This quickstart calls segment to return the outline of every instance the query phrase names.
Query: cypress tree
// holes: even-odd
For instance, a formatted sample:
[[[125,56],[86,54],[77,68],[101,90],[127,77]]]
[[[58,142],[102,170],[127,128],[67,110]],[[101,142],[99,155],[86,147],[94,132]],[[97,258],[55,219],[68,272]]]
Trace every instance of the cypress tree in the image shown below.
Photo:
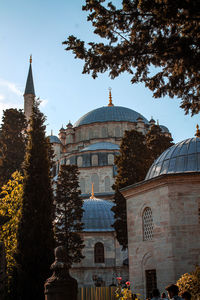
[[[173,140],[170,136],[168,136],[164,135],[161,129],[158,125],[153,125],[149,131],[146,135],[146,143],[151,153],[152,164],[154,160],[159,157],[160,153],[161,154],[167,149],[173,145],[174,145]]]
[[[82,254],[82,250],[84,246],[83,241],[80,235],[83,227],[83,223],[81,221],[83,213],[83,201],[80,196],[81,192],[79,188],[78,177],[79,172],[77,166],[73,165],[62,165],[58,176],[57,183],[55,201],[55,207],[56,205],[55,214],[56,217],[55,222],[55,235],[58,245],[66,247],[66,252],[68,265],[69,269],[71,267],[72,263],[76,263],[81,261],[84,257]]]
[[[127,230],[126,205],[126,200],[120,192],[119,190],[122,188],[140,181],[144,179],[147,172],[149,168],[151,163],[150,156],[150,152],[145,143],[145,136],[141,133],[132,129],[131,131],[125,131],[125,134],[121,142],[120,149],[120,154],[115,158],[115,162],[118,171],[113,188],[115,190],[114,201],[115,205],[112,209],[114,213],[115,221],[113,225],[115,229],[118,242],[122,245],[123,249],[126,249],[128,245]]]
[[[22,215],[19,223],[18,232],[18,240],[16,260],[17,264],[16,284],[15,299],[26,300],[44,299],[44,282],[50,275],[50,266],[54,259],[53,251],[54,245],[52,222],[53,216],[53,196],[52,192],[50,171],[49,150],[49,144],[48,140],[45,136],[45,130],[46,126],[44,124],[45,118],[39,109],[39,102],[34,102],[30,125],[30,129],[28,133],[28,142],[24,164],[24,182],[22,204]]]
[[[3,111],[3,115],[2,122],[0,130],[0,161],[1,159],[0,168],[0,186],[7,183],[10,178],[11,178],[11,174],[15,172],[16,170],[21,171],[22,168],[21,165],[24,159],[26,143],[26,136],[25,132],[27,125],[26,119],[22,110],[13,109],[8,109]]]

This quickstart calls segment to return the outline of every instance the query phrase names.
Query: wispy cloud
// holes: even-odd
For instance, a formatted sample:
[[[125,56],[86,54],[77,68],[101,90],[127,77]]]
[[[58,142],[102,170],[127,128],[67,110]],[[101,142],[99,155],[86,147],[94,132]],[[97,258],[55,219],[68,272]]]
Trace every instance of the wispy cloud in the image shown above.
[[[19,96],[22,96],[23,94],[17,86],[16,84],[0,78],[0,85],[6,87],[13,93]]]
[[[48,101],[47,99],[40,99],[40,105],[41,107],[45,107],[47,105]]]
[[[0,78],[0,91],[1,89],[0,96],[0,120],[1,120],[3,112],[3,110],[5,110],[11,108],[16,108],[18,109],[23,107],[23,94],[18,86],[14,83],[6,80],[2,78]]]
[[[0,95],[0,102],[4,100],[5,99],[5,95],[1,94]]]

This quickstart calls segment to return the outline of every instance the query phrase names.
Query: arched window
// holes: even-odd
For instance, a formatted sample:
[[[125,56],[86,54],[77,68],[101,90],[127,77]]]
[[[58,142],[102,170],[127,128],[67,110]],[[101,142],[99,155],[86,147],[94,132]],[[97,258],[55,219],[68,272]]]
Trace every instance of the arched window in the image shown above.
[[[146,207],[143,212],[143,217],[142,215],[143,223],[143,240],[146,241],[152,240],[153,236],[153,223],[152,210],[148,207]]]
[[[115,129],[115,135],[116,137],[120,137],[121,135],[121,131],[119,126],[118,125]]]
[[[95,244],[94,249],[94,262],[97,263],[104,263],[104,245],[100,242],[99,242]]]
[[[89,139],[92,139],[93,137],[93,130],[91,128],[89,131]]]
[[[107,127],[102,127],[102,131],[101,129],[102,134],[102,138],[108,137],[108,131]]]
[[[80,155],[77,159],[77,165],[78,167],[82,167],[82,161],[83,161],[81,156]]]
[[[110,184],[110,178],[111,177],[107,176],[105,178],[105,192],[110,192],[111,187]]]
[[[99,191],[99,178],[97,174],[92,174],[91,179],[91,183],[95,184],[94,185],[94,193],[98,193]]]
[[[114,155],[112,154],[108,154],[108,165],[113,165],[114,163]]]
[[[92,155],[92,166],[98,166],[98,156],[99,155],[96,154]]]

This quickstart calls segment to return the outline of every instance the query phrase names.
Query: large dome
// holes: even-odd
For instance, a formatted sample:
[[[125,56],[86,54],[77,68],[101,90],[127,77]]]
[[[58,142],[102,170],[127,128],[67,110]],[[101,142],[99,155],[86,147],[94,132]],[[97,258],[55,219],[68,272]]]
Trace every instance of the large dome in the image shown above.
[[[135,122],[136,122],[139,117],[143,119],[146,124],[148,124],[148,123],[147,119],[137,112],[131,109],[119,106],[104,106],[106,107],[101,107],[97,109],[91,111],[86,114],[79,119],[74,125],[74,127],[79,127],[77,126],[84,125],[99,122],[120,121]]]
[[[95,198],[93,199],[88,199],[84,200],[83,208],[84,210],[82,221],[84,223],[84,227],[83,231],[91,232],[108,231],[114,231],[114,228],[111,226],[114,222],[114,214],[111,210],[112,206],[113,208],[113,203],[111,202],[112,201]]]
[[[146,176],[145,180],[153,178],[163,174],[185,173],[192,172],[200,172],[200,138],[195,137],[193,138],[187,139],[174,145],[168,149],[163,152],[154,162],[150,168]]]

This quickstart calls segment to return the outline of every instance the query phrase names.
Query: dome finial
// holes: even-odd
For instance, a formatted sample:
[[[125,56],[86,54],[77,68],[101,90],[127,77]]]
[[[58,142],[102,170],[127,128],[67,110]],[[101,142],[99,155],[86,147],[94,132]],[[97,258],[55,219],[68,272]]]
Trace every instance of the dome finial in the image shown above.
[[[53,130],[51,128],[51,136],[53,136]]]
[[[32,61],[32,53],[30,56],[30,61],[29,59],[31,65]]]
[[[111,88],[109,86],[109,102],[108,106],[111,107],[109,106],[114,106],[112,102]]]
[[[199,126],[197,123],[196,128],[197,129],[195,135],[196,137],[200,137],[200,133]]]
[[[95,198],[94,195],[94,183],[92,183],[92,190],[90,199],[94,199]]]

